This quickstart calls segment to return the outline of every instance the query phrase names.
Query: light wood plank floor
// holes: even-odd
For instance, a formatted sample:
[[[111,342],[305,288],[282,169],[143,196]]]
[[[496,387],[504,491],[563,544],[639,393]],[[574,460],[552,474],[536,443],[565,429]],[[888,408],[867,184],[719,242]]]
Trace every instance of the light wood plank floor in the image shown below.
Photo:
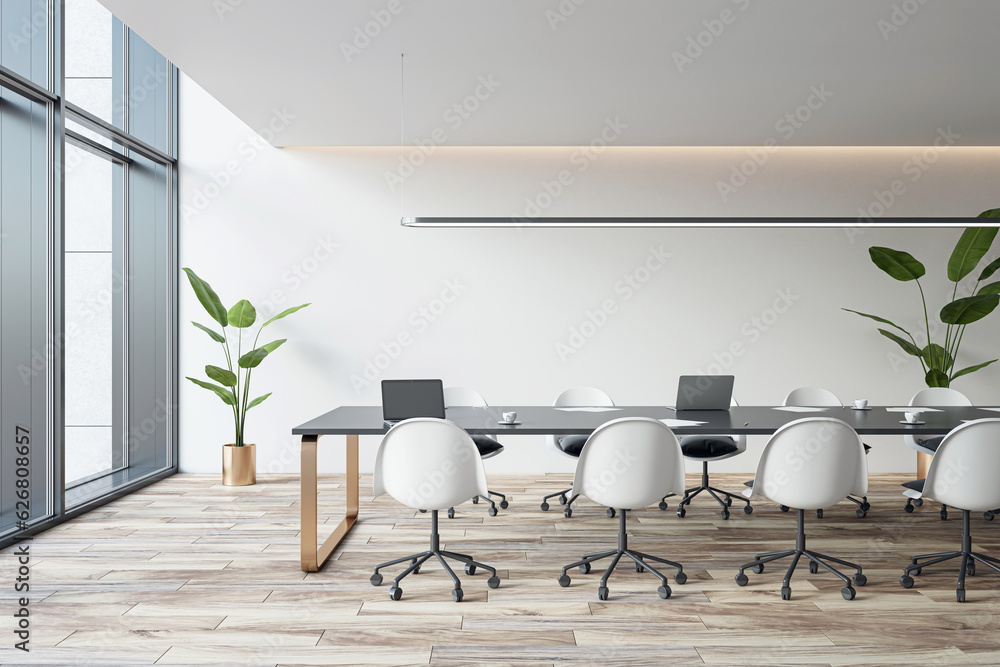
[[[454,520],[441,519],[443,544],[498,567],[503,584],[490,591],[484,575],[462,576],[465,601],[452,603],[448,576],[434,563],[403,581],[403,600],[390,601],[387,584],[399,569],[386,570],[386,584],[376,589],[368,582],[373,564],[426,549],[430,515],[410,511],[386,497],[371,501],[371,476],[362,477],[362,520],[320,573],[302,573],[298,552],[299,490],[296,475],[263,475],[253,487],[222,487],[217,474],[176,476],[46,532],[31,541],[31,653],[15,651],[9,630],[0,649],[0,664],[190,665],[457,664],[850,664],[1000,664],[1000,576],[983,570],[969,580],[968,603],[955,602],[957,565],[925,571],[913,589],[903,590],[897,580],[910,555],[957,549],[962,527],[958,511],[942,522],[934,503],[905,515],[897,475],[873,475],[870,516],[859,520],[848,502],[827,510],[823,520],[806,517],[810,548],[861,563],[870,581],[852,602],[841,599],[839,579],[801,567],[792,582],[793,600],[781,601],[779,591],[785,565],[770,567],[742,589],[734,583],[735,568],[758,552],[788,548],[794,541],[795,517],[762,500],[750,517],[735,506],[731,520],[723,521],[713,500],[698,497],[684,519],[655,508],[635,512],[630,519],[631,547],[682,562],[689,580],[664,601],[656,595],[657,580],[626,565],[610,579],[611,599],[598,601],[597,585],[603,566],[587,576],[573,570],[570,588],[557,585],[560,568],[586,552],[615,547],[617,523],[591,502],[581,502],[570,520],[557,507],[545,514],[538,509],[540,496],[570,484],[570,476],[490,476],[490,488],[508,492],[512,507],[491,519],[482,505],[463,504]],[[335,526],[343,495],[341,475],[321,477],[321,519]],[[975,547],[989,554],[1000,555],[1000,519],[990,524],[979,515],[972,522]],[[15,607],[16,560],[10,547],[0,557],[4,580],[0,608],[8,620]],[[746,475],[713,475],[714,485],[736,490]]]

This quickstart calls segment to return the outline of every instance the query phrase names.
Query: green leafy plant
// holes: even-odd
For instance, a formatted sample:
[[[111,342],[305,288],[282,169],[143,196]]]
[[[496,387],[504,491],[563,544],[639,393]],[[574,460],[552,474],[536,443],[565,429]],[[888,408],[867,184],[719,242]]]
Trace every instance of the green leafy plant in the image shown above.
[[[235,426],[235,446],[244,446],[244,432],[246,413],[267,399],[271,392],[249,400],[249,392],[252,370],[287,340],[282,338],[257,347],[260,332],[270,324],[310,305],[304,304],[289,308],[269,319],[258,328],[253,340],[253,347],[246,353],[242,353],[242,339],[244,330],[250,328],[256,321],[256,310],[248,300],[242,299],[227,311],[214,289],[190,269],[184,268],[195,295],[213,320],[222,327],[221,333],[212,328],[193,321],[194,326],[203,331],[223,346],[227,367],[205,365],[205,375],[213,382],[187,377],[191,382],[214,393],[227,405],[231,407]],[[234,368],[227,327],[236,328],[236,367]]]
[[[845,308],[845,310],[890,326],[903,334],[906,338],[883,328],[878,329],[880,334],[893,341],[907,354],[918,358],[925,374],[925,381],[928,387],[947,387],[957,378],[977,371],[997,361],[996,359],[957,370],[955,364],[966,327],[990,314],[1000,304],[1000,280],[979,287],[1000,269],[1000,257],[989,263],[980,273],[970,295],[958,298],[959,283],[976,269],[983,258],[989,251],[998,232],[998,228],[969,228],[964,231],[953,251],[947,266],[947,278],[954,283],[951,302],[945,305],[938,314],[945,327],[944,345],[932,342],[930,322],[925,295],[920,280],[926,273],[924,265],[906,252],[875,246],[869,248],[870,257],[877,266],[894,279],[903,282],[915,282],[919,291],[923,308],[927,345],[921,348],[909,331],[885,318]],[[1000,217],[1000,208],[982,213],[979,217]]]

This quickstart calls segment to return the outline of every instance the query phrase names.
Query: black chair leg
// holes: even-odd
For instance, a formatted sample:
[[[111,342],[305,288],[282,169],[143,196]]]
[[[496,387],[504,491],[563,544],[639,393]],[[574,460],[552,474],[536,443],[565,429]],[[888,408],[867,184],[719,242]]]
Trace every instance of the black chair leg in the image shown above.
[[[905,567],[899,581],[904,588],[911,588],[914,583],[913,577],[921,574],[923,568],[957,558],[962,558],[957,584],[956,597],[958,602],[965,602],[965,584],[967,576],[974,576],[976,572],[975,563],[981,563],[1000,573],[1000,559],[972,551],[970,515],[970,510],[963,510],[963,529],[961,546],[960,550],[949,552],[944,552],[914,556],[911,560],[911,564]]]
[[[704,491],[711,495],[722,507],[721,515],[723,519],[728,519],[730,515],[730,509],[734,498],[745,503],[743,510],[745,514],[752,514],[753,510],[749,499],[739,494],[734,494],[709,485],[708,462],[704,460],[703,465],[701,485],[686,490],[684,497],[678,505],[677,515],[682,518],[686,515],[685,506],[690,505],[694,497]],[[661,509],[665,509],[665,497],[661,504]]]

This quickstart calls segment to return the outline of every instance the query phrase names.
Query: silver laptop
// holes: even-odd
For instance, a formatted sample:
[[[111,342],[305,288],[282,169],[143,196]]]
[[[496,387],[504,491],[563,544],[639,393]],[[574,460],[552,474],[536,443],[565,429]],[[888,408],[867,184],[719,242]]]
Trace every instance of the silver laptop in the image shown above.
[[[438,379],[413,379],[409,380],[382,380],[381,385],[383,416],[386,425],[391,426],[403,420],[419,417],[445,418],[445,407],[442,381]]]
[[[729,410],[731,403],[734,380],[734,375],[688,375],[679,377],[678,388],[675,409],[679,411],[684,410]]]

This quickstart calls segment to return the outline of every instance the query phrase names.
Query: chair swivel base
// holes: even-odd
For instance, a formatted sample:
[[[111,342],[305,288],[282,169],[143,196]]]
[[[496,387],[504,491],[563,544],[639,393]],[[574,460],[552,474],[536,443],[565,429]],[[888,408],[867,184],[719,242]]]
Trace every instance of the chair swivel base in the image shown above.
[[[728,520],[730,516],[730,509],[733,497],[746,503],[743,510],[747,515],[752,514],[753,510],[749,499],[736,494],[730,493],[710,486],[708,474],[708,461],[703,461],[702,479],[700,486],[687,489],[683,498],[678,505],[677,516],[683,518],[686,514],[685,505],[690,505],[691,501],[704,490],[715,499],[722,507],[721,515],[724,520]],[[666,509],[666,499],[669,495],[662,499],[660,505],[661,509]]]
[[[567,494],[571,493],[572,489],[565,489],[565,490],[544,496],[543,500],[540,506],[542,511],[548,511],[550,507],[548,499],[558,496],[559,503],[565,505],[563,513],[566,518],[571,518],[573,514],[571,504],[579,497],[579,493],[567,498]],[[608,507],[606,511],[608,517],[613,519],[616,515],[616,509]]]
[[[488,588],[495,589],[501,584],[496,569],[472,559],[471,556],[440,549],[440,542],[438,530],[438,510],[432,510],[432,530],[430,538],[430,549],[419,553],[379,564],[374,568],[374,572],[370,579],[370,583],[374,586],[382,585],[383,577],[379,570],[390,566],[409,561],[410,566],[395,578],[389,591],[390,599],[399,600],[402,596],[402,590],[399,585],[403,578],[409,575],[418,573],[422,565],[432,557],[436,557],[452,580],[454,585],[452,595],[454,602],[461,602],[464,594],[462,589],[460,580],[445,559],[451,559],[465,564],[465,573],[470,576],[475,574],[477,567],[489,571],[491,575],[487,582]]]
[[[680,563],[657,557],[641,552],[628,549],[626,526],[627,509],[620,509],[620,524],[618,548],[587,554],[580,560],[562,568],[562,573],[558,580],[559,585],[563,587],[569,587],[571,580],[566,571],[578,567],[583,574],[588,574],[591,570],[591,564],[602,559],[612,557],[613,559],[601,579],[598,594],[599,600],[607,600],[609,593],[607,583],[610,576],[623,556],[630,558],[634,563],[635,571],[640,572],[648,571],[657,577],[661,584],[657,590],[660,597],[667,600],[672,592],[667,582],[667,577],[651,566],[649,562],[659,563],[676,568],[674,580],[677,584],[685,584],[687,577]]]
[[[804,510],[798,509],[798,525],[795,549],[758,554],[754,561],[741,566],[735,579],[738,586],[747,586],[748,578],[743,570],[750,569],[757,574],[762,573],[766,563],[789,557],[793,559],[784,577],[781,593],[783,601],[791,598],[790,580],[800,560],[804,555],[809,561],[809,573],[817,573],[820,566],[841,579],[845,584],[841,591],[843,597],[847,600],[855,599],[856,591],[852,584],[863,587],[867,582],[867,578],[863,573],[861,567],[853,563],[806,549],[804,527]],[[832,566],[827,561],[855,569],[856,573],[850,578]]]
[[[965,584],[966,576],[974,576],[976,572],[975,564],[977,561],[1000,573],[1000,560],[971,550],[970,510],[963,510],[963,525],[962,546],[960,550],[915,556],[911,559],[911,564],[906,567],[899,581],[902,586],[908,589],[912,587],[914,583],[912,576],[920,575],[923,567],[940,563],[949,560],[961,557],[962,561],[959,571],[956,598],[958,602],[965,602]]]

